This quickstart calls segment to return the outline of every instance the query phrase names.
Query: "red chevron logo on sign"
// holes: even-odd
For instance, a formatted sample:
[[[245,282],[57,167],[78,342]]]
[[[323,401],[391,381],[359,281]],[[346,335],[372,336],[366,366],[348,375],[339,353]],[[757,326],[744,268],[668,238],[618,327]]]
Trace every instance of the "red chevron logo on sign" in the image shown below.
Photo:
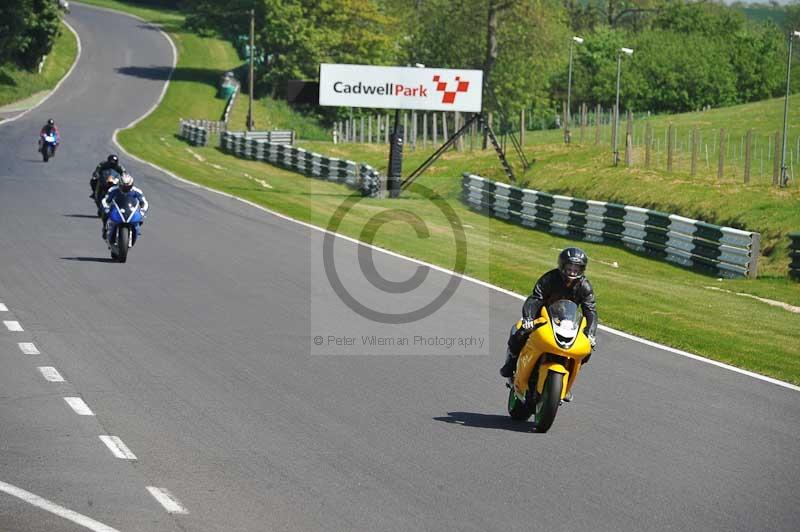
[[[468,92],[470,81],[461,81],[460,77],[456,75],[455,80],[456,86],[454,91],[448,91],[447,89],[448,83],[440,80],[441,79],[439,75],[434,75],[433,80],[436,84],[436,90],[443,93],[442,104],[454,104],[457,93]]]

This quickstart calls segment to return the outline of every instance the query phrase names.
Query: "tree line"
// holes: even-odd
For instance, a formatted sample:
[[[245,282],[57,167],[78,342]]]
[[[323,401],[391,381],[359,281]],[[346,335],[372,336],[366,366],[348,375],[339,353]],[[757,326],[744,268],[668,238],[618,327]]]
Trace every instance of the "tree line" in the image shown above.
[[[567,65],[570,39],[576,34],[586,39],[574,48],[572,101],[611,106],[615,99],[617,50],[623,46],[636,50],[623,63],[621,101],[622,107],[657,112],[679,112],[742,103],[781,95],[785,83],[786,31],[771,21],[749,21],[741,11],[717,1],[651,0],[184,0],[181,4],[188,12],[188,24],[197,30],[215,32],[229,37],[249,32],[249,9],[256,9],[256,44],[266,60],[257,68],[257,93],[280,98],[289,79],[316,79],[320,62],[356,63],[382,65],[424,64],[432,67],[484,69],[486,108],[511,115],[527,108],[552,117],[567,93]],[[800,15],[800,0],[786,8],[787,22]]]
[[[33,69],[37,66],[42,57],[50,52],[54,42],[60,31],[59,20],[58,4],[52,0],[1,0],[0,5],[0,67],[6,64],[13,64],[22,68]]]

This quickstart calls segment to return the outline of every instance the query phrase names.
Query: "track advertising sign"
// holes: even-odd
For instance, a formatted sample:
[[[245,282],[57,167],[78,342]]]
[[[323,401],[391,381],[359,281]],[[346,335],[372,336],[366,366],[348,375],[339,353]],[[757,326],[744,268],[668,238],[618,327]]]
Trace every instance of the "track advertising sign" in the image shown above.
[[[443,111],[482,112],[482,91],[483,71],[476,70],[371,66],[343,64],[320,64],[320,81],[319,104],[323,106],[332,106]]]

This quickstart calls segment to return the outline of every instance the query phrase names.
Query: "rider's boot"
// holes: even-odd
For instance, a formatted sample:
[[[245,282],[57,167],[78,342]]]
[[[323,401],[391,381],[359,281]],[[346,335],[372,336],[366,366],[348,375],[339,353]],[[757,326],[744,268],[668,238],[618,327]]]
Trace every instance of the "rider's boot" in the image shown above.
[[[500,372],[501,376],[505,378],[511,378],[515,372],[517,361],[517,357],[514,357],[512,353],[510,348],[507,350],[505,364],[501,367]]]

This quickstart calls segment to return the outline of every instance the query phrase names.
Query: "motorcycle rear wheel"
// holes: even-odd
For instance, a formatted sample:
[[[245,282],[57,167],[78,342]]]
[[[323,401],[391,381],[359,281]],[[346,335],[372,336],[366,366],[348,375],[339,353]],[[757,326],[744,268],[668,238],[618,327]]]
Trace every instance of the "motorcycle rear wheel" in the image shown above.
[[[557,372],[549,371],[544,384],[543,391],[541,396],[536,404],[535,411],[534,425],[537,432],[544,433],[548,431],[552,424],[556,416],[561,400],[561,395],[563,383],[563,375]]]

